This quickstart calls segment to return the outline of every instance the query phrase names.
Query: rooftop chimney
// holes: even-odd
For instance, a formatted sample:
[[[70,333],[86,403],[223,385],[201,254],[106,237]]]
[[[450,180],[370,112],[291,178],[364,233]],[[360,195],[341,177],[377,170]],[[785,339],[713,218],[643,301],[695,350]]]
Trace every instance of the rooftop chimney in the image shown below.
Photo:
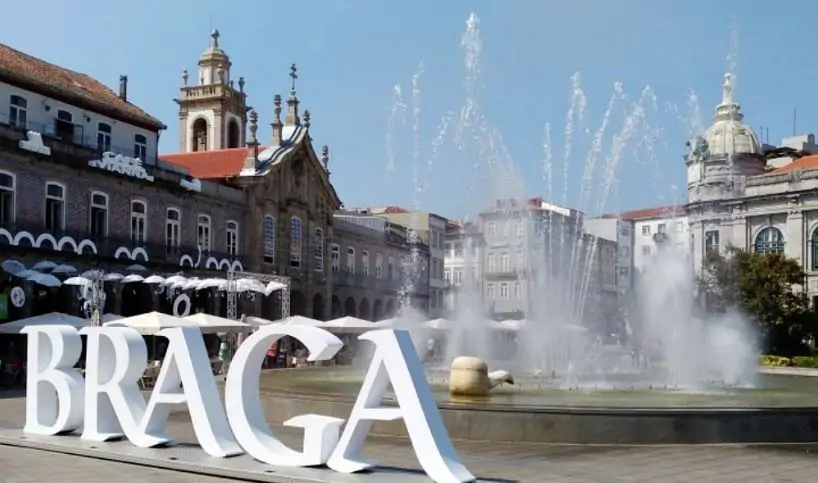
[[[128,79],[127,75],[120,75],[119,92],[119,96],[123,101],[127,101],[127,89]]]

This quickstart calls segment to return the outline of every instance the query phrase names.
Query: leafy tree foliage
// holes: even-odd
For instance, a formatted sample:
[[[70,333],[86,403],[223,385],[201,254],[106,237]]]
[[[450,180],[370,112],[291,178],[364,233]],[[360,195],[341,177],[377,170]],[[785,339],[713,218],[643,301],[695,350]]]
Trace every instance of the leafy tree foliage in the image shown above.
[[[705,258],[701,283],[705,290],[707,305],[710,310],[722,311],[732,307],[739,307],[757,323],[770,353],[785,355],[795,355],[805,350],[802,339],[815,333],[815,315],[810,311],[808,299],[802,287],[805,280],[805,274],[796,260],[788,258],[781,254],[763,254],[747,252],[736,248],[729,248],[726,254],[711,253]]]

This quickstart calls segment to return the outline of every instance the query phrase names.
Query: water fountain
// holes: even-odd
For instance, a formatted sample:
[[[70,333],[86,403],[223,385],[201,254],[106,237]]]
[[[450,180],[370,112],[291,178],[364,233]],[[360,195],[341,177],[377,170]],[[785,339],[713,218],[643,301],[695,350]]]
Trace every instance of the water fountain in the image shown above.
[[[550,125],[546,126],[543,144],[542,181],[547,200],[560,199],[561,207],[538,199],[536,209],[522,196],[526,187],[498,133],[481,112],[477,92],[482,44],[477,16],[471,14],[461,43],[465,53],[464,102],[460,109],[444,115],[427,164],[431,166],[443,142],[450,138],[458,149],[477,159],[474,184],[486,183],[474,193],[472,203],[478,210],[489,200],[513,200],[492,210],[496,221],[519,224],[525,228],[509,232],[504,241],[523,250],[515,271],[525,279],[528,298],[527,323],[520,329],[511,350],[496,344],[500,333],[480,322],[485,316],[480,287],[467,277],[449,329],[444,364],[429,368],[429,376],[451,436],[457,439],[576,443],[690,443],[818,441],[817,409],[812,402],[818,387],[797,378],[757,375],[754,336],[739,313],[732,313],[704,320],[693,313],[695,285],[690,260],[669,246],[655,254],[638,287],[639,304],[632,321],[640,338],[650,339],[660,362],[647,369],[632,363],[628,349],[595,347],[599,327],[594,326],[591,272],[600,241],[583,233],[583,213],[604,213],[616,191],[618,170],[633,143],[651,145],[658,130],[650,126],[650,115],[657,106],[655,93],[647,86],[634,101],[628,101],[623,85],[616,83],[597,130],[586,129],[589,139],[576,210],[569,210],[569,166],[576,163],[576,139],[582,135],[589,105],[578,74],[571,78],[571,102],[566,118],[562,158],[554,161]],[[320,406],[320,413],[327,414],[327,405],[340,415],[348,413],[352,394],[360,386],[360,370],[318,368],[294,372],[278,371],[261,385],[271,388],[269,417],[278,422],[304,412],[304,405]],[[490,370],[507,369],[513,374],[514,386],[503,385],[469,400],[449,393],[448,364],[462,355],[484,360]],[[395,104],[388,121],[387,148],[390,168],[395,166],[391,132],[411,107],[413,194],[413,208],[419,209],[427,187],[422,178],[419,143],[421,69],[412,79],[412,102],[404,102],[399,88],[395,88]],[[415,250],[402,267],[405,278],[399,327],[412,330],[421,353],[425,348],[421,318],[411,307],[411,294],[419,263]],[[405,431],[401,423],[375,424],[376,432],[403,435]],[[471,359],[469,366],[488,374],[486,367]],[[481,381],[491,388],[503,379]],[[410,242],[416,242],[416,230],[410,228]]]

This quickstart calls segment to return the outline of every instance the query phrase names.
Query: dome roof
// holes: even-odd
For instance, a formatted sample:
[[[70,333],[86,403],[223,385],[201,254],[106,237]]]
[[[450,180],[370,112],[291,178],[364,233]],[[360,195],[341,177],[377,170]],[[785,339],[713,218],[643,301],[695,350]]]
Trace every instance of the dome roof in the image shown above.
[[[731,74],[726,74],[722,90],[723,97],[721,102],[716,108],[713,123],[704,134],[710,156],[725,156],[737,154],[762,154],[763,150],[758,138],[752,129],[743,122],[743,115],[738,104],[734,103],[732,78]]]
[[[214,29],[210,36],[211,38],[209,46],[201,55],[199,59],[199,64],[211,63],[222,64],[227,64],[229,61],[227,54],[219,47],[219,40],[220,34],[218,29]]]

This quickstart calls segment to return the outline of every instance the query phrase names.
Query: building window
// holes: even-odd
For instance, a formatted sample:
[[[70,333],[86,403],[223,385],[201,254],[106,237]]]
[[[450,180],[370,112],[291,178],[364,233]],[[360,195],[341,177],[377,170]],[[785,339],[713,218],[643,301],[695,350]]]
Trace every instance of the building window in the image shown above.
[[[301,266],[302,233],[302,223],[300,219],[296,217],[292,217],[290,223],[290,266],[294,268],[300,268]]]
[[[501,272],[503,273],[507,273],[511,272],[510,264],[510,260],[509,253],[507,252],[502,252],[500,256],[500,260]]]
[[[15,175],[9,172],[0,171],[0,227],[9,227],[15,222],[16,179]]]
[[[651,230],[649,225],[646,225],[642,226],[642,235],[644,236],[648,236],[651,234]]]
[[[60,184],[52,182],[46,183],[45,216],[45,229],[49,232],[59,232],[65,230],[65,187]]]
[[[377,253],[375,256],[375,275],[376,279],[381,279],[383,276],[383,258],[381,254]]]
[[[462,284],[463,274],[463,270],[459,268],[454,270],[454,282],[457,286]]]
[[[754,247],[757,253],[766,254],[772,253],[779,254],[784,253],[784,238],[782,232],[778,229],[774,227],[766,227],[756,236]]]
[[[664,223],[660,223],[657,228],[658,229],[658,233],[666,233],[666,224]]]
[[[367,251],[362,251],[361,257],[362,263],[362,275],[365,277],[369,277],[369,252]]]
[[[146,205],[144,202],[135,200],[131,202],[131,240],[134,245],[142,245],[146,243],[147,212]]]
[[[518,282],[514,283],[514,298],[517,299],[521,299],[523,298],[522,283]]]
[[[197,219],[197,244],[203,252],[209,252],[211,249],[211,218],[206,215],[199,215]]]
[[[322,228],[316,228],[314,234],[315,239],[314,242],[314,246],[315,272],[324,272],[324,232]]]
[[[675,225],[675,230],[677,233],[681,233],[684,231],[684,227],[683,222],[676,222]]]
[[[449,269],[445,269],[444,272],[444,279],[447,284],[450,284],[452,280],[451,276],[451,272]]]
[[[23,129],[27,129],[27,100],[21,96],[15,95],[10,95],[9,122],[12,126]]]
[[[641,248],[641,252],[643,256],[649,256],[651,252],[651,247],[649,246],[642,246]]]
[[[507,283],[501,283],[500,286],[500,298],[503,299],[508,299],[509,297],[509,284]]]
[[[486,294],[488,299],[495,299],[496,297],[496,285],[493,283],[488,283],[486,287]]]
[[[76,143],[75,138],[76,133],[75,129],[76,127],[73,123],[73,116],[70,112],[58,109],[57,116],[54,121],[55,123],[55,133],[57,138],[70,143]]]
[[[233,221],[228,221],[226,224],[226,250],[229,255],[234,257],[238,255],[239,237],[239,226],[237,222]]]
[[[356,270],[355,257],[355,248],[351,247],[348,247],[346,253],[346,264],[345,262],[346,271],[351,274],[355,274]]]
[[[97,191],[91,192],[89,219],[89,230],[90,234],[94,240],[99,240],[107,237],[108,231],[108,206],[109,198],[107,194]]]
[[[110,125],[105,123],[99,122],[97,130],[97,149],[104,152],[107,152],[111,150],[112,129]]]
[[[497,234],[497,230],[496,223],[494,222],[488,222],[487,225],[487,232],[489,237],[495,237]]]
[[[331,271],[336,273],[340,271],[340,246],[336,244],[330,245],[331,263]]]
[[[519,221],[516,225],[516,236],[519,237],[523,237],[525,234],[525,227],[523,223]]]
[[[134,158],[139,159],[145,162],[147,155],[147,139],[145,135],[139,134],[134,134]]]
[[[181,218],[181,213],[179,209],[173,208],[168,208],[166,214],[166,236],[165,245],[169,252],[179,247],[180,246]]]
[[[718,253],[720,244],[719,235],[719,230],[710,230],[705,232],[705,254]]]
[[[276,219],[271,215],[265,215],[263,231],[264,240],[263,247],[263,259],[264,263],[274,263],[275,259],[276,243]]]
[[[487,269],[488,273],[492,273],[496,272],[496,257],[494,253],[492,253],[488,255],[487,260]]]
[[[394,257],[390,256],[389,258],[388,256],[387,275],[387,279],[391,280],[395,278],[395,261]]]

